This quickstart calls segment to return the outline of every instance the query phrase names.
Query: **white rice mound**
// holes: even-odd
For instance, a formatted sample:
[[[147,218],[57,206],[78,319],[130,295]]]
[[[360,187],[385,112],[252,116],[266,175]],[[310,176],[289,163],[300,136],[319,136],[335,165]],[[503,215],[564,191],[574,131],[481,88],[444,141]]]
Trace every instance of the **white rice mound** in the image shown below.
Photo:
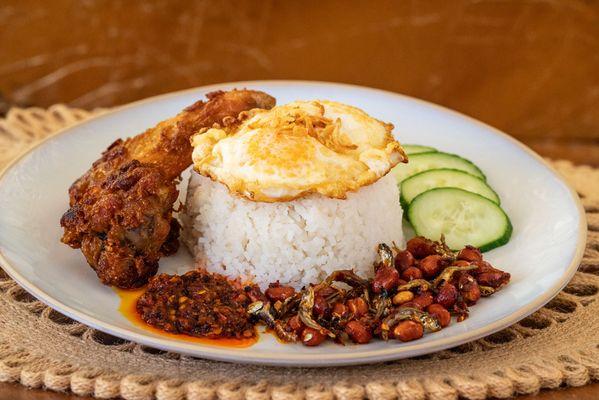
[[[380,243],[403,245],[402,210],[399,201],[399,191],[394,177],[390,173],[375,183],[348,195],[346,200],[331,199],[318,194],[287,202],[268,203],[254,202],[231,194],[224,185],[193,172],[189,181],[185,211],[181,217],[183,225],[183,239],[197,261],[210,271],[245,280],[250,280],[264,288],[271,282],[279,281],[297,288],[320,281],[333,271],[340,269],[352,269],[361,276],[370,277],[373,273],[373,263],[377,258],[376,247]]]

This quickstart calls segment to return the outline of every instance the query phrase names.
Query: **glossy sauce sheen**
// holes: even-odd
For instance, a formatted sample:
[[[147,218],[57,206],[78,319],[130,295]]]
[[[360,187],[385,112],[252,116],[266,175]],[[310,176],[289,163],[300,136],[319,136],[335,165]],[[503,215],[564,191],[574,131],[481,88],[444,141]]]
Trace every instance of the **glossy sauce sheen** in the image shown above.
[[[256,343],[259,337],[257,332],[253,338],[241,339],[232,339],[228,338],[216,339],[203,338],[182,334],[171,333],[152,326],[143,321],[136,309],[136,305],[138,298],[144,293],[145,288],[130,290],[126,290],[113,288],[120,299],[119,312],[129,320],[134,325],[152,333],[166,338],[223,347],[230,347],[243,348],[248,347]]]

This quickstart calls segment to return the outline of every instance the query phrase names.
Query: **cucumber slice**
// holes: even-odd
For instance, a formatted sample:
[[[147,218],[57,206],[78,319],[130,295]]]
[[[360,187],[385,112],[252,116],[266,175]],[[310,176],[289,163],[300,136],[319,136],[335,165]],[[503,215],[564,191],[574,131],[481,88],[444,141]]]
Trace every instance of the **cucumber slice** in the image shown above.
[[[407,155],[411,155],[428,152],[437,152],[437,149],[433,148],[433,147],[421,145],[411,144],[403,144],[402,147]]]
[[[424,192],[414,198],[408,209],[408,217],[417,235],[423,236],[433,240],[439,240],[442,234],[445,235],[446,244],[453,250],[458,250],[467,245],[478,247],[482,251],[487,251],[503,245],[509,241],[512,231],[512,225],[507,215],[497,204],[480,195],[456,188],[438,188]]]
[[[431,189],[442,187],[453,187],[458,188],[475,193],[487,198],[497,204],[501,204],[498,196],[486,182],[479,178],[462,171],[453,169],[434,169],[421,172],[408,178],[401,183],[401,202],[404,207],[410,204],[413,199],[420,194]]]
[[[452,154],[441,152],[429,152],[411,155],[407,164],[398,164],[393,170],[398,183],[415,174],[427,170],[444,168],[455,169],[463,171],[480,178],[486,180],[485,176],[479,168],[470,161],[459,156]]]

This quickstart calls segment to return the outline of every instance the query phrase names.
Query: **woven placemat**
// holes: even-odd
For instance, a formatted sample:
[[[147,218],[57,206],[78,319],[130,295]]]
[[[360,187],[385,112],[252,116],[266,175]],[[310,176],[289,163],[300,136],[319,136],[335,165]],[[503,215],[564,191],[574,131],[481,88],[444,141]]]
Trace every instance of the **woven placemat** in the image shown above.
[[[3,273],[0,277],[0,381],[19,382],[24,385],[104,398],[179,400],[269,400],[359,400],[365,398],[376,400],[409,399],[484,399],[488,397],[502,398],[565,385],[579,386],[599,377],[599,209],[599,169],[575,166],[565,161],[551,162],[578,191],[586,209],[589,229],[587,248],[579,270],[569,285],[555,298],[538,312],[507,329],[474,342],[427,356],[373,365],[339,368],[281,368],[241,365],[210,361],[157,350],[109,336],[63,316],[30,296]],[[5,119],[0,119],[0,167],[41,139],[63,127],[90,116],[89,112],[58,105],[47,109],[12,109]]]

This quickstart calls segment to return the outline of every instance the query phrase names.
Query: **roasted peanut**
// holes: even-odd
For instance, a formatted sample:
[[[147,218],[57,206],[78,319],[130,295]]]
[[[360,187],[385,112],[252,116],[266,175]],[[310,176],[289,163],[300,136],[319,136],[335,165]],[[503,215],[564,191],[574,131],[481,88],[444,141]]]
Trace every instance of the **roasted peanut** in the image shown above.
[[[474,304],[480,299],[481,295],[480,289],[478,285],[475,281],[472,285],[467,285],[467,287],[461,291],[461,293],[464,299],[468,305],[472,305]]]
[[[290,286],[285,286],[277,284],[271,284],[267,290],[266,288],[265,294],[269,300],[274,302],[279,301],[284,301],[295,294],[295,289]]]
[[[435,244],[434,242],[430,240],[423,237],[414,237],[407,242],[407,249],[415,258],[420,259],[425,257],[436,253]]]
[[[332,315],[339,318],[343,317],[347,315],[349,311],[347,306],[342,303],[338,302],[334,304],[332,311]]]
[[[456,287],[452,284],[448,283],[444,283],[440,288],[436,296],[435,301],[437,303],[448,309],[452,307],[455,303],[458,297],[458,291]]]
[[[471,262],[480,261],[482,261],[482,255],[479,249],[472,246],[466,246],[464,249],[460,250],[457,257],[459,260],[463,260]]]
[[[395,259],[395,266],[401,271],[402,271],[414,265],[415,260],[413,255],[408,251],[406,250],[402,250],[404,251],[399,251]]]
[[[322,343],[326,338],[326,336],[317,330],[310,327],[307,327],[303,329],[301,336],[303,344],[307,346],[316,346]]]
[[[320,318],[326,316],[330,310],[330,308],[327,303],[327,302],[324,297],[318,294],[314,296],[314,302],[313,311],[315,315],[316,316]]]
[[[334,287],[328,286],[326,286],[318,290],[316,294],[321,296],[325,298],[334,294],[338,292],[337,291]]]
[[[402,278],[407,281],[410,281],[414,279],[421,279],[422,277],[422,272],[416,267],[410,267],[408,268],[402,272]]]
[[[482,260],[484,261],[477,261],[472,263],[479,267],[475,270],[470,271],[471,274],[475,275],[487,272],[491,272],[498,271],[498,270],[494,268],[491,264],[486,261]]]
[[[302,329],[304,328],[304,325],[301,320],[298,314],[296,314],[287,321],[287,327],[297,334],[299,334]]]
[[[434,303],[427,307],[427,312],[432,316],[438,320],[442,328],[448,326],[451,320],[451,316],[448,310],[438,303]]]
[[[499,270],[492,270],[494,271],[484,272],[479,274],[476,279],[479,284],[485,286],[489,286],[496,289],[506,284],[510,279],[510,274]]]
[[[409,301],[402,304],[400,305],[403,307],[411,308],[422,309],[420,304],[413,301]]]
[[[459,289],[460,287],[460,293],[467,304],[471,305],[476,303],[480,299],[481,295],[480,289],[478,284],[473,277],[467,274],[463,274],[460,278],[458,284]]]
[[[372,334],[369,328],[363,323],[357,320],[353,320],[348,322],[345,328],[345,331],[353,342],[360,344],[364,344],[369,342],[372,338]]]
[[[393,336],[400,341],[405,342],[421,338],[424,332],[422,324],[411,320],[406,320],[399,323],[393,330]]]
[[[424,309],[433,303],[433,296],[430,292],[426,291],[421,293],[416,296],[415,297],[412,301],[419,306],[418,308],[420,309]]]
[[[400,278],[399,274],[395,267],[389,266],[381,266],[376,272],[372,285],[373,290],[375,293],[379,293],[390,290],[397,287],[399,282]]]
[[[348,300],[346,304],[350,312],[354,317],[358,318],[364,315],[368,312],[368,305],[364,299],[360,297]]]
[[[399,291],[392,299],[393,304],[398,305],[405,303],[414,299],[414,294],[410,291]]]
[[[435,277],[441,269],[442,257],[439,255],[431,255],[426,257],[419,262],[418,267],[421,271],[424,277],[428,279]]]
[[[464,260],[456,260],[458,261],[454,261],[452,265],[455,266],[461,267],[465,267],[471,265],[471,262]]]

